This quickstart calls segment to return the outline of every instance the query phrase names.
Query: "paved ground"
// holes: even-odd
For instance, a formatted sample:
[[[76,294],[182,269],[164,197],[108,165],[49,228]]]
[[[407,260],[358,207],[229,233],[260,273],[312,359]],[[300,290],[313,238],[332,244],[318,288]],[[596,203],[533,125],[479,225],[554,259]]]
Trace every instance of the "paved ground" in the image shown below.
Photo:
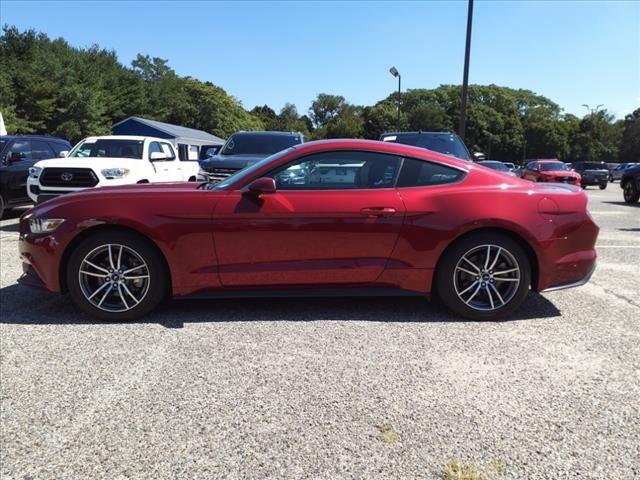
[[[16,252],[16,219],[0,222],[1,254],[1,408],[2,433],[0,477],[4,479],[235,478],[440,478],[443,466],[455,458],[476,467],[485,478],[544,479],[628,479],[640,477],[640,280],[640,207],[621,204],[621,191],[616,183],[603,192],[589,189],[590,209],[600,226],[599,265],[591,283],[579,289],[531,296],[514,320],[500,323],[477,323],[457,320],[440,308],[417,299],[259,300],[173,303],[142,323],[104,324],[80,315],[66,298],[49,297],[16,285],[19,269]]]

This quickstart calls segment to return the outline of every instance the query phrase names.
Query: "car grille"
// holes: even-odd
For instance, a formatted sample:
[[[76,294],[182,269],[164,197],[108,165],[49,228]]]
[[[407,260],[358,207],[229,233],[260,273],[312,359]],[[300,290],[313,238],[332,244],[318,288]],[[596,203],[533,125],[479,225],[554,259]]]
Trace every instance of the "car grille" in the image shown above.
[[[222,181],[241,170],[240,168],[213,168],[206,170],[206,175],[211,183],[216,183]]]
[[[558,182],[566,183],[575,181],[574,177],[560,176],[555,178],[555,181]]]
[[[40,175],[40,185],[48,187],[66,187],[70,188],[87,187],[92,187],[98,184],[98,179],[95,174],[91,169],[79,168],[45,168]]]

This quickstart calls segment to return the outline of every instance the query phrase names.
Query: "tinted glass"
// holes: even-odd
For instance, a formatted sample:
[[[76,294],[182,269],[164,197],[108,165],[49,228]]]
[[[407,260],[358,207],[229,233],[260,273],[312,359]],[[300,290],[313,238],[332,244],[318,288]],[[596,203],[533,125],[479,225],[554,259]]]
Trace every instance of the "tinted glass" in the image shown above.
[[[543,162],[539,164],[542,171],[568,171],[569,169],[567,165],[561,162]]]
[[[0,151],[1,153],[4,148],[4,147],[7,142],[6,140],[0,140]]]
[[[450,155],[466,160],[471,160],[468,152],[465,146],[457,135],[444,133],[407,133],[405,134],[395,134],[383,136],[383,141],[405,144],[415,146]]]
[[[56,142],[49,142],[48,144],[52,149],[57,157],[61,151],[69,150],[71,148],[70,147],[64,144]]]
[[[405,157],[397,184],[398,187],[430,186],[451,183],[461,180],[465,176],[465,172],[449,167],[440,164],[424,161],[407,158]]]
[[[606,169],[606,166],[603,164],[595,162],[585,162],[578,164],[574,164],[574,168],[584,170],[599,170]]]
[[[55,157],[56,155],[55,153],[46,142],[37,140],[31,140],[32,158],[35,160],[50,159]]]
[[[231,176],[215,185],[214,190],[223,190],[232,184],[254,175],[257,170],[261,169],[270,163],[289,153],[294,149],[291,148],[284,150],[265,158]]]
[[[12,162],[24,160],[32,160],[30,142],[27,140],[15,140],[8,150],[7,158]]]
[[[270,155],[300,143],[302,138],[298,135],[279,135],[257,134],[235,134],[231,136],[222,149],[221,154],[226,155],[251,154],[261,154]]]
[[[400,162],[400,157],[372,152],[344,151],[335,151],[333,152],[325,152],[307,156],[284,168],[279,169],[267,175],[275,179],[277,188],[283,190],[318,190],[351,189],[366,189],[389,188],[393,187]]]
[[[142,159],[143,151],[143,140],[126,140],[104,139],[88,140],[81,143],[73,149],[69,156],[72,157],[116,157],[123,158]]]
[[[507,166],[500,162],[494,161],[496,162],[490,161],[483,161],[481,162],[477,162],[481,165],[495,170],[502,171],[509,171],[509,169]]]

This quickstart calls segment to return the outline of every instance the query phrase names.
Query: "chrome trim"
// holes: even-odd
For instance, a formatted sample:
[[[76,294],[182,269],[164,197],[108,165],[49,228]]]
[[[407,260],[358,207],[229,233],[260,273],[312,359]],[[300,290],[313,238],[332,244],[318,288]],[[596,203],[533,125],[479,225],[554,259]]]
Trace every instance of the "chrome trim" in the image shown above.
[[[550,292],[572,288],[582,286],[588,283],[594,272],[596,268],[595,262],[591,269],[586,276],[577,281],[566,284],[562,284],[555,286],[550,287],[540,291],[539,293],[545,293]]]

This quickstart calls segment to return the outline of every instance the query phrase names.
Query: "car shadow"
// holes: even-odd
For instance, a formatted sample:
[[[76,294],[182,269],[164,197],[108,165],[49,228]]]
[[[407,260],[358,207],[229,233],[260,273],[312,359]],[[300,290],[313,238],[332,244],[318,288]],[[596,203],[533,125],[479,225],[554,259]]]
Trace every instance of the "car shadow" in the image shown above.
[[[436,300],[429,302],[420,297],[324,297],[275,299],[258,298],[248,299],[174,300],[168,301],[146,317],[132,323],[148,323],[159,324],[167,328],[181,328],[190,323],[243,322],[274,321],[307,322],[332,320],[337,321],[359,321],[393,323],[427,323],[468,322],[449,311]],[[52,295],[15,284],[0,289],[0,323],[36,325],[98,324],[121,323],[100,321],[81,312],[74,307],[68,296]],[[554,304],[541,295],[531,292],[519,310],[504,321],[508,322],[559,317],[561,313]]]
[[[636,208],[640,207],[640,203],[627,203],[623,201],[603,201],[602,203],[606,204],[623,206],[630,207],[636,207]]]
[[[13,223],[0,224],[0,232],[18,232],[19,230],[19,223],[17,222],[11,222]],[[6,220],[6,217],[5,219],[2,220]]]

